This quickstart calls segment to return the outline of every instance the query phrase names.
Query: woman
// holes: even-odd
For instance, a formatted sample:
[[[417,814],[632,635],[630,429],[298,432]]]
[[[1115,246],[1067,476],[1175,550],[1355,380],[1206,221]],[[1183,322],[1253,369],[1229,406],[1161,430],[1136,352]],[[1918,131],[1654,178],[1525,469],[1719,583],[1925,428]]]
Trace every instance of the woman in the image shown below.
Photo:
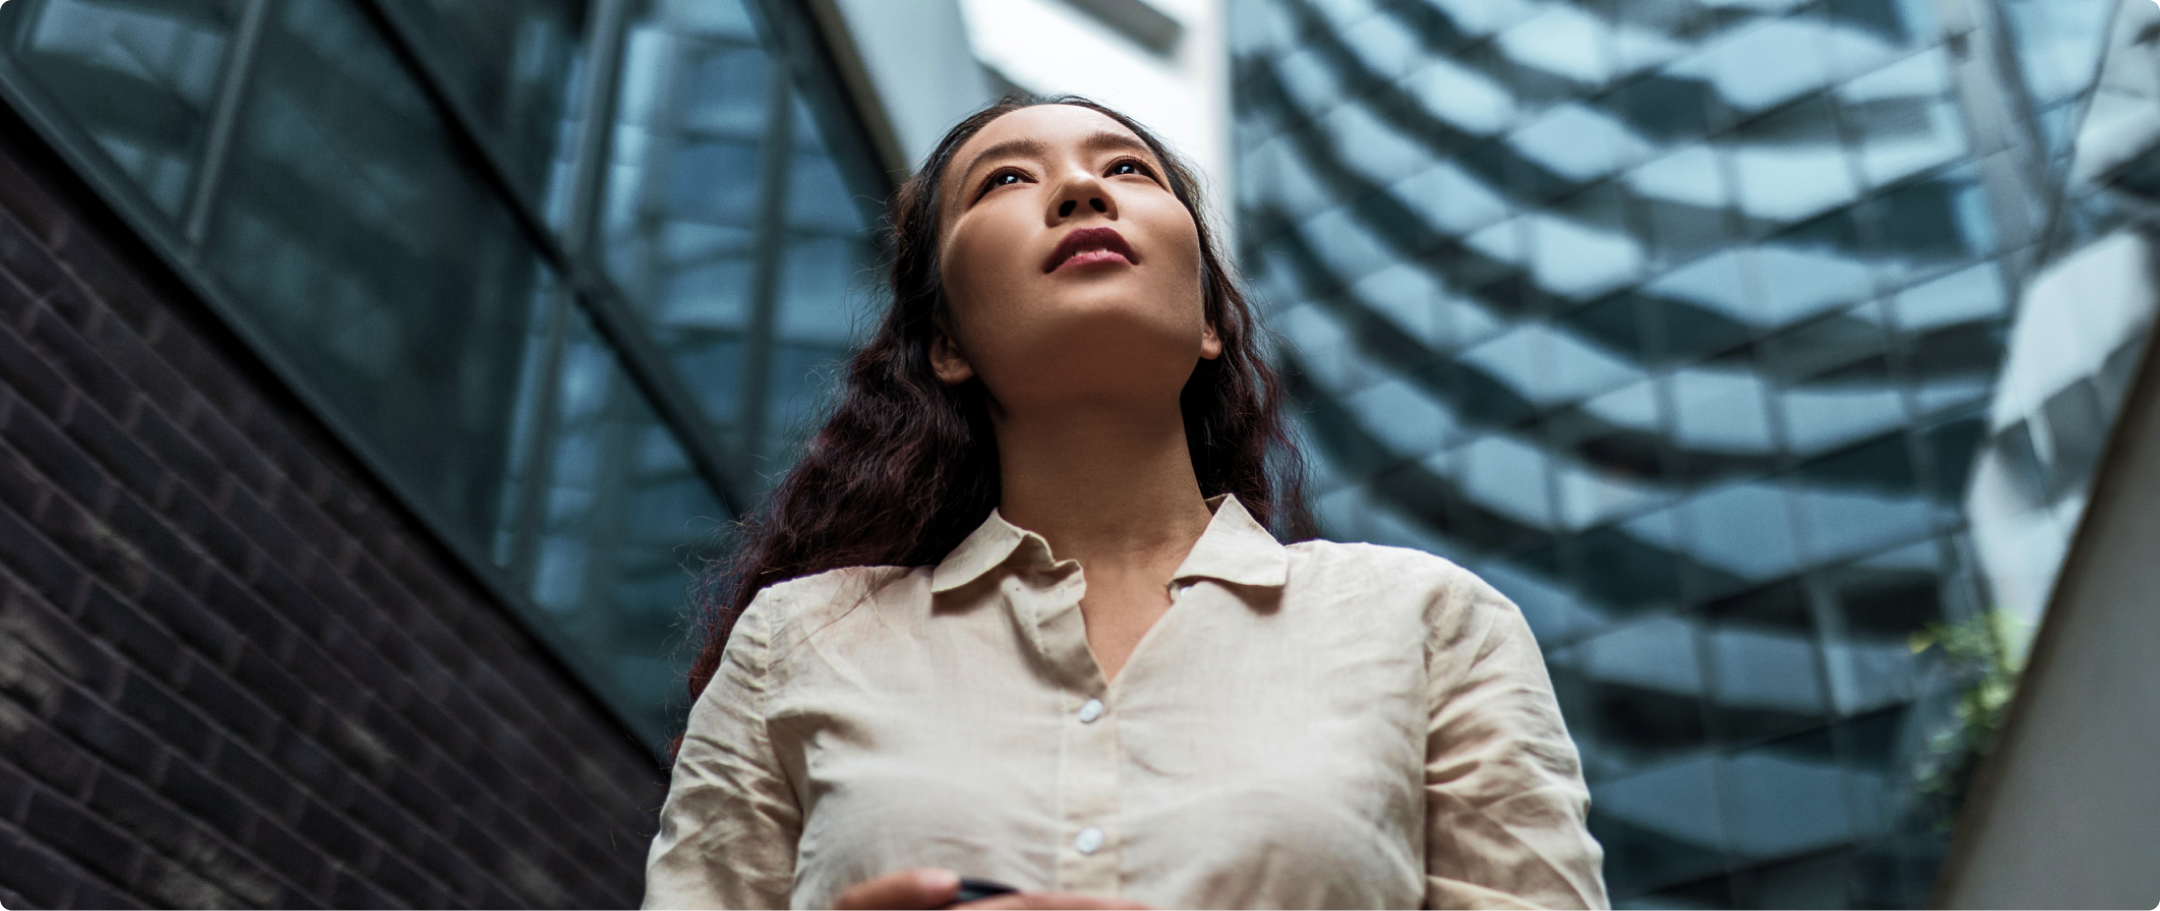
[[[959,875],[1021,888],[971,907],[1285,906],[1601,906],[1600,849],[1583,828],[1588,796],[1531,633],[1512,604],[1465,570],[1418,551],[1311,541],[1282,546],[1265,526],[1305,527],[1275,376],[1258,353],[1253,319],[1211,242],[1190,174],[1139,124],[1087,101],[1002,102],[957,125],[892,205],[894,305],[852,367],[845,398],[745,537],[730,596],[691,675],[692,710],[649,861],[647,906],[941,907],[956,899]]]

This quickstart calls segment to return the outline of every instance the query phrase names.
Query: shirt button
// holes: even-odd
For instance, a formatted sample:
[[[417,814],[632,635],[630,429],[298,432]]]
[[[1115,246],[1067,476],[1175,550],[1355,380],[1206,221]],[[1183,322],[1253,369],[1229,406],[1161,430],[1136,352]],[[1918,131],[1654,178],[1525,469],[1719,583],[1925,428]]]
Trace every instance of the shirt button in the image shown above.
[[[1084,723],[1092,723],[1101,717],[1105,709],[1104,705],[1099,699],[1090,698],[1081,707],[1078,714],[1079,720]]]
[[[1105,840],[1104,833],[1099,828],[1089,827],[1079,832],[1073,845],[1081,853],[1085,855],[1091,855],[1101,848]]]

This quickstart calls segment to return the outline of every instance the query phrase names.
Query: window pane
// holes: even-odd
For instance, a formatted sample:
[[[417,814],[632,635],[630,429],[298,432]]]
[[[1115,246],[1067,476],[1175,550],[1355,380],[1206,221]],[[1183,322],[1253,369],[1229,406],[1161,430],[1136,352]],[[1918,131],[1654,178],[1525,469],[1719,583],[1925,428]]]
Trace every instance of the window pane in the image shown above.
[[[554,382],[531,391],[538,410],[534,448],[524,455],[528,468],[514,485],[522,501],[505,534],[517,543],[505,562],[600,680],[600,688],[641,733],[674,730],[688,707],[680,686],[690,655],[682,647],[686,589],[717,530],[731,518],[693,467],[686,452],[578,309],[563,310],[562,334]]]
[[[486,193],[421,92],[370,26],[349,5],[328,0],[273,3],[249,99],[235,137],[220,205],[206,243],[206,260],[248,309],[254,327],[269,337],[281,362],[296,370],[389,469],[458,533],[477,536],[498,514],[496,476],[507,458],[509,423],[534,296],[544,293],[544,271],[498,199]]]
[[[18,3],[12,11],[21,17],[15,28],[15,57],[167,216],[181,217],[228,54],[245,3],[241,0],[183,0],[154,4],[116,0],[55,0],[44,4]]]
[[[406,33],[449,86],[499,151],[508,155],[511,181],[533,201],[540,200],[571,101],[580,47],[578,42],[587,4],[581,0],[491,0],[482,4],[455,0],[390,0],[391,9],[417,27]]]

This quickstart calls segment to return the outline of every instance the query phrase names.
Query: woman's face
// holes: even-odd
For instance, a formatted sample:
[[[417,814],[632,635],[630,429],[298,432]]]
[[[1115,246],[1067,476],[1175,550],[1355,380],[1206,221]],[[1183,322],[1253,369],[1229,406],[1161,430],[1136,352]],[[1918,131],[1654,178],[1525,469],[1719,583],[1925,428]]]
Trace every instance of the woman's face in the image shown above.
[[[950,337],[933,354],[939,376],[949,383],[980,376],[1000,409],[1129,405],[1135,398],[1173,402],[1199,360],[1218,356],[1221,346],[1204,315],[1200,245],[1195,220],[1170,190],[1162,164],[1132,131],[1099,112],[1078,106],[1051,104],[1023,108],[996,119],[960,147],[940,181],[940,272],[951,310]]]

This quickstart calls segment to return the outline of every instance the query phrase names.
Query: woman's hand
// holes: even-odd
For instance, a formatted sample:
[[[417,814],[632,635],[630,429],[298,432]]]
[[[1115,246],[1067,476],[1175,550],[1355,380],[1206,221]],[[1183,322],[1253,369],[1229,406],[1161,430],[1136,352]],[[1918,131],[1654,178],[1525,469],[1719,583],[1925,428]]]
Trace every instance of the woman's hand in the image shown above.
[[[1023,892],[1001,895],[954,907],[962,909],[1146,909],[1150,906],[1128,900],[1073,893]]]
[[[959,888],[959,876],[951,871],[939,869],[911,869],[888,874],[858,883],[844,891],[834,906],[837,911],[841,909],[934,909],[946,907],[957,895]]]
[[[959,891],[959,876],[948,870],[925,868],[896,872],[861,882],[843,892],[834,909],[935,909],[948,907]],[[1014,892],[955,907],[970,909],[1143,909],[1149,906],[1124,900],[1068,893]]]

